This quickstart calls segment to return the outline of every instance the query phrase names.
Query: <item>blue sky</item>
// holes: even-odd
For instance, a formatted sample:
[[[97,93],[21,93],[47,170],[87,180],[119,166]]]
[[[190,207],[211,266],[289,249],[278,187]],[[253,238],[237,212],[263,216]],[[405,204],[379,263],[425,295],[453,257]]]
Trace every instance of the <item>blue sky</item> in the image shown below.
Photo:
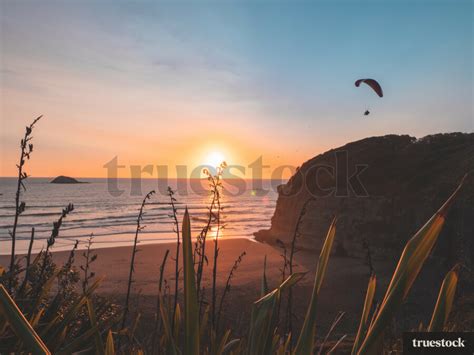
[[[1,4],[1,101],[2,119],[1,146],[5,164],[1,168],[0,175],[9,175],[17,140],[26,122],[39,113],[45,114],[43,140],[44,154],[61,162],[72,156],[84,156],[89,165],[72,169],[75,175],[100,175],[100,167],[116,154],[129,163],[160,162],[171,164],[192,163],[188,154],[219,149],[239,163],[249,163],[260,154],[275,164],[287,163],[296,165],[327,149],[364,137],[392,133],[420,136],[437,132],[473,131],[473,1],[204,1],[151,2],[137,1],[90,1],[32,2],[3,0]],[[385,97],[380,99],[366,87],[354,88],[354,80],[364,77],[376,78],[383,85]],[[41,175],[55,173],[54,168],[43,168]],[[373,114],[365,118],[361,115],[368,107]],[[196,149],[199,140],[207,141]]]

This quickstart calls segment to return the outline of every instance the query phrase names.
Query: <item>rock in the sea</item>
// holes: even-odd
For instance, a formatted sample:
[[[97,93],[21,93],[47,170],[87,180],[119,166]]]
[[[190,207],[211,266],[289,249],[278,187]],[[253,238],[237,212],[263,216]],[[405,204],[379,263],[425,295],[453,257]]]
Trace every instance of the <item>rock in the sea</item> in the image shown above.
[[[61,175],[53,179],[50,183],[59,184],[76,184],[85,183],[80,181],[79,181],[71,177]]]
[[[363,139],[329,151],[306,162],[286,184],[279,186],[279,196],[270,229],[255,233],[256,239],[273,244],[280,240],[287,244],[291,243],[295,230],[299,230],[298,247],[313,250],[319,250],[325,237],[332,218],[338,216],[336,239],[349,255],[362,256],[366,251],[365,246],[369,245],[372,251],[383,257],[398,257],[407,240],[431,217],[454,190],[464,175],[471,172],[462,190],[450,211],[434,252],[448,262],[462,261],[468,268],[474,259],[474,134],[453,133],[432,135],[419,139],[405,135],[391,135]]]

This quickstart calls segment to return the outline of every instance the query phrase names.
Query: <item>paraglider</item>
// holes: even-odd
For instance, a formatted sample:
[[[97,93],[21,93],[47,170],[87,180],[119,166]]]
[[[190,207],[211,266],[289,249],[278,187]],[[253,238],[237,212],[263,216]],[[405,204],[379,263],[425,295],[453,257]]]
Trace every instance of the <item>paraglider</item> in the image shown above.
[[[365,83],[366,84],[373,89],[373,90],[379,97],[383,97],[383,91],[380,85],[376,80],[372,79],[360,79],[355,82],[355,86],[358,87],[359,87],[361,83]]]
[[[361,83],[363,83],[369,86],[378,96],[382,98],[383,96],[383,92],[382,88],[378,82],[376,80],[372,79],[360,79],[355,82],[355,86],[358,87],[359,87]],[[364,113],[364,116],[368,116],[370,113],[371,112],[367,109]]]

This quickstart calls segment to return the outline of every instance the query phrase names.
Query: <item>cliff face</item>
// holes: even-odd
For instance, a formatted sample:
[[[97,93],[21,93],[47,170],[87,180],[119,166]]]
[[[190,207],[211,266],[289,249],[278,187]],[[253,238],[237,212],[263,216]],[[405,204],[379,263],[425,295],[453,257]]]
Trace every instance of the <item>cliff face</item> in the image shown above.
[[[298,233],[297,245],[301,248],[319,250],[332,218],[338,216],[336,243],[338,250],[356,256],[365,253],[364,241],[368,243],[372,252],[381,255],[399,255],[406,242],[428,219],[454,190],[465,173],[471,172],[457,201],[451,210],[434,253],[450,261],[464,261],[469,265],[474,259],[474,158],[474,134],[451,133],[428,136],[418,139],[408,136],[389,135],[364,139],[324,153],[304,163],[287,184],[279,186],[279,195],[270,230],[255,232],[256,239],[273,244],[279,240],[289,245],[297,229]]]

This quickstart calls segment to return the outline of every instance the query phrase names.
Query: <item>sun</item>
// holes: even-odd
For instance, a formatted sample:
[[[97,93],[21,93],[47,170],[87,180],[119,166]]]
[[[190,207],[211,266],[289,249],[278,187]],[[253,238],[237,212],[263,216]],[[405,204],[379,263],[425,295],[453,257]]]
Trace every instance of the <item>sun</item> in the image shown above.
[[[214,152],[209,153],[205,159],[204,164],[207,165],[208,165],[214,168],[218,167],[221,163],[225,161],[225,157],[224,156],[221,152],[216,151],[212,151]]]

